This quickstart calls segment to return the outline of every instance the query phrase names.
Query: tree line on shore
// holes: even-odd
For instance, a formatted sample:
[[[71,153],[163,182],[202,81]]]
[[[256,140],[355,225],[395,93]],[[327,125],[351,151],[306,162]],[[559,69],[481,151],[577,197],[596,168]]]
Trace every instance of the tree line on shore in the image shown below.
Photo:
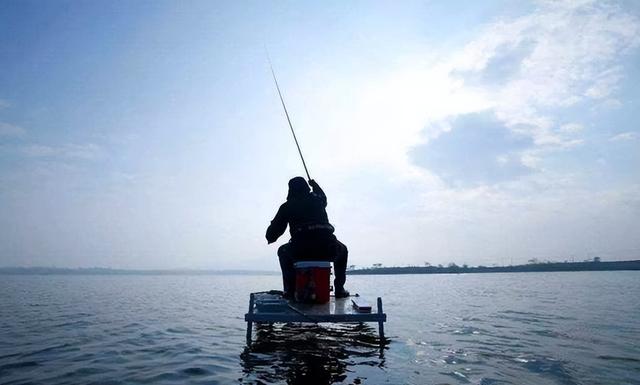
[[[579,262],[540,262],[536,260],[530,260],[528,264],[503,266],[468,266],[467,264],[459,265],[452,263],[446,266],[440,265],[434,266],[427,263],[423,266],[386,267],[379,263],[374,264],[370,267],[357,269],[355,265],[351,265],[348,270],[348,274],[440,274],[463,273],[484,273],[507,272],[539,272],[562,271],[596,271],[619,270],[640,270],[640,260],[602,262],[598,256],[590,260]]]

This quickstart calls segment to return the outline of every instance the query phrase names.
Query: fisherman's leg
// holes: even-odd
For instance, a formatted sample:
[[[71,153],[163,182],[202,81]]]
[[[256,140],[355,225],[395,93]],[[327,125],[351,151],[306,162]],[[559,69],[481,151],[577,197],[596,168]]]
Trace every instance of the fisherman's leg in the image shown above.
[[[278,255],[283,278],[283,290],[286,295],[292,296],[295,289],[295,275],[293,250],[291,243],[287,243],[279,247],[278,251]]]
[[[334,285],[336,296],[340,296],[340,294],[346,294],[342,296],[348,296],[348,292],[344,291],[344,285],[346,281],[346,271],[348,256],[348,250],[346,246],[342,243],[336,239],[336,251],[334,263],[334,268],[335,274]]]

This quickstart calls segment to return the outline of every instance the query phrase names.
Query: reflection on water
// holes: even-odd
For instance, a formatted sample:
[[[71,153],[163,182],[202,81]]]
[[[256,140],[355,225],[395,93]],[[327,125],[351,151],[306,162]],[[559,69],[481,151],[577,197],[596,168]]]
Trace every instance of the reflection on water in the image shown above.
[[[389,341],[381,341],[374,329],[365,324],[332,324],[328,326],[289,323],[281,325],[256,324],[256,340],[241,353],[241,360],[244,376],[241,380],[242,383],[255,383],[322,384],[344,383],[349,384],[360,384],[365,378],[353,374],[362,371],[362,366],[384,370],[385,365],[384,352]]]

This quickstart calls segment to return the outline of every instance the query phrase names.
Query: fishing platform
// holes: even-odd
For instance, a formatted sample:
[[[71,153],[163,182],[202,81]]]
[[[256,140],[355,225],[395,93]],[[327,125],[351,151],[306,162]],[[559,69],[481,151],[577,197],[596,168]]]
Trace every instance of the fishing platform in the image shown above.
[[[249,346],[252,340],[252,329],[253,323],[265,323],[269,324],[278,323],[357,323],[374,322],[378,323],[379,337],[384,341],[384,324],[387,315],[383,312],[382,297],[377,297],[377,311],[373,313],[371,304],[356,294],[350,297],[338,298],[331,296],[327,303],[315,304],[301,303],[285,299],[280,291],[271,291],[267,292],[250,293],[249,308],[244,318],[247,323],[246,341]]]

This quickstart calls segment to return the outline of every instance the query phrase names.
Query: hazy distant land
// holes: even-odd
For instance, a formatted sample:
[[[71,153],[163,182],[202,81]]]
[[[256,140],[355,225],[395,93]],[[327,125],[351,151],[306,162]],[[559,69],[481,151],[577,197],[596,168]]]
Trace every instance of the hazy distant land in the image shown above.
[[[533,272],[587,271],[640,270],[640,260],[620,261],[613,261],[607,262],[596,260],[580,262],[551,262],[504,266],[469,266],[465,265],[459,266],[453,263],[446,266],[439,265],[392,267],[387,267],[377,264],[371,267],[357,269],[352,265],[346,273],[354,275],[374,274],[378,275],[389,274],[449,274],[472,273]],[[251,270],[167,269],[117,269],[96,267],[90,268],[27,267],[1,267],[0,275],[277,275],[281,272],[273,271]]]
[[[640,260],[602,262],[596,257],[593,261],[575,262],[556,262],[532,263],[520,265],[500,266],[469,266],[465,265],[459,266],[453,263],[447,266],[438,265],[396,267],[375,266],[370,268],[350,269],[347,274],[437,274],[470,273],[535,272],[555,272],[578,271],[605,271],[628,270],[640,270]]]
[[[194,269],[118,269],[94,267],[92,268],[68,268],[46,267],[4,267],[0,269],[0,274],[9,275],[271,275],[280,274],[279,272],[255,270],[218,270]]]

